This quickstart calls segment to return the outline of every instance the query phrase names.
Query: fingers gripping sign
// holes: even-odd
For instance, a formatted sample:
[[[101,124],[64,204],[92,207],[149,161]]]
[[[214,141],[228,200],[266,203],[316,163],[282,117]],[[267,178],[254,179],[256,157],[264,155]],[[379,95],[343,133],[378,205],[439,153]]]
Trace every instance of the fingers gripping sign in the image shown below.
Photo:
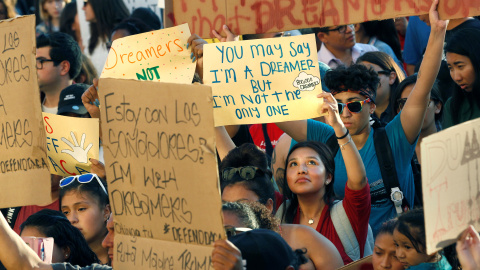
[[[60,152],[63,153],[68,154],[71,156],[78,162],[87,164],[88,162],[88,151],[92,148],[93,144],[91,142],[84,150],[84,146],[86,135],[87,134],[83,134],[81,140],[80,145],[79,145],[75,135],[73,132],[70,132],[74,144],[62,136],[61,140],[69,146],[72,150],[65,149]]]

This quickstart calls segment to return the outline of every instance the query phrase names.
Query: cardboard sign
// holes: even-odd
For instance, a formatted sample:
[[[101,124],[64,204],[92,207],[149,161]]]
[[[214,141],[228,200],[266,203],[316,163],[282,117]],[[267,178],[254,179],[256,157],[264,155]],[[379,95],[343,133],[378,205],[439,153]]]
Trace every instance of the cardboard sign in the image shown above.
[[[372,255],[371,255],[361,259],[348,264],[340,268],[337,269],[339,270],[373,270],[372,257]]]
[[[117,78],[167,82],[191,84],[195,71],[196,64],[190,58],[191,51],[186,48],[190,33],[187,23],[180,26],[126,37],[114,41],[111,48],[104,68],[101,75],[102,78]]]
[[[427,253],[431,254],[455,242],[460,233],[471,224],[478,228],[480,224],[480,173],[479,169],[480,157],[480,118],[447,129],[438,133],[426,137],[421,144],[422,176],[422,185],[424,205],[427,248]]]
[[[320,114],[318,110],[321,100],[316,97],[321,91],[320,76],[314,35],[308,35],[280,38],[210,44],[204,46],[204,83],[213,87],[213,101],[216,126],[239,124],[248,124],[290,121],[318,117]]]
[[[221,217],[221,201],[218,180],[215,146],[211,88],[203,85],[187,85],[115,79],[99,79],[103,142],[111,209],[114,215],[116,236],[115,243],[115,267],[119,269],[132,269],[130,262],[117,253],[129,250],[125,245],[138,247],[139,238],[146,238],[167,241],[173,246],[205,246],[212,252],[211,243],[225,235]],[[177,260],[177,251],[167,246],[164,253],[157,252],[158,259],[173,256]],[[149,269],[138,252],[135,269]],[[120,241],[122,235],[130,240]]]
[[[35,16],[27,16],[0,22],[0,45],[2,53],[0,59],[0,153],[0,208],[37,204],[44,205],[51,202],[50,191],[50,174],[48,170],[45,140],[43,129],[40,98],[40,93],[38,87],[36,70]]]
[[[47,137],[46,139],[50,173],[67,177],[73,175],[78,175],[91,172],[91,165],[90,158],[99,159],[99,120],[96,118],[81,118],[62,116],[54,114],[43,113],[43,121]]]
[[[201,1],[195,0],[166,0],[165,4],[166,8],[165,15],[166,25],[175,25],[188,23],[192,32],[204,38],[213,37],[210,31],[214,29],[220,32],[224,23],[236,34],[249,34],[275,32],[306,28],[351,24],[372,20],[380,20],[398,17],[418,15],[428,13],[432,0],[366,0],[362,1],[314,0],[307,1],[287,0],[282,1],[274,0],[205,0]],[[439,12],[442,19],[462,18],[480,14],[480,2],[476,1],[454,0],[439,0]]]

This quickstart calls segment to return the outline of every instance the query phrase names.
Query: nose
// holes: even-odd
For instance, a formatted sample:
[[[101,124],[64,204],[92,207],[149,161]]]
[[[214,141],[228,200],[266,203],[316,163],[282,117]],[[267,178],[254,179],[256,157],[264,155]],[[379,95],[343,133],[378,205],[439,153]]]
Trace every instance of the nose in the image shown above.
[[[381,262],[381,267],[385,269],[390,269],[391,267],[391,256],[384,256]]]
[[[405,258],[405,254],[403,250],[401,248],[397,247],[396,250],[396,257],[400,259],[401,259]]]
[[[303,164],[303,163],[299,165],[298,168],[298,174],[306,174],[308,171],[306,164]]]
[[[457,71],[453,70],[450,72],[451,74],[452,79],[456,82],[460,82],[462,80],[462,76],[461,76],[460,72],[455,72]]]
[[[354,32],[354,25],[347,25],[346,27],[346,31],[344,32],[349,33]]]
[[[351,117],[352,114],[351,113],[348,109],[349,108],[345,105],[342,112],[341,116],[345,118]]]
[[[113,248],[113,234],[110,230],[102,242],[102,247],[109,249],[107,248]]]
[[[77,223],[78,223],[78,219],[77,215],[75,211],[72,211],[68,218],[71,224],[73,225]]]

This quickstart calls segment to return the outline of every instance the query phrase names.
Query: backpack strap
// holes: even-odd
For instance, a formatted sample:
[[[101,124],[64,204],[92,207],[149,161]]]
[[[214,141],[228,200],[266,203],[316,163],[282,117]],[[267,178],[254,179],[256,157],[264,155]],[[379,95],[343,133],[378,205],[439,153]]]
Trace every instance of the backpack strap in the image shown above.
[[[338,140],[337,139],[335,133],[329,137],[325,143],[330,149],[332,152],[334,157],[335,157],[337,152],[338,152],[339,148]]]
[[[262,124],[262,129],[264,137],[265,146],[266,148],[266,152],[267,156],[271,157],[273,153],[273,149],[274,149],[272,145],[271,141],[269,137],[267,128],[267,124]]]
[[[409,209],[408,203],[400,188],[398,179],[397,172],[395,165],[395,161],[385,128],[383,127],[379,127],[374,130],[374,136],[373,136],[376,153],[384,185],[388,195],[389,192],[390,198],[394,204],[398,215],[404,211],[404,210]]]
[[[354,261],[361,259],[360,252],[360,248],[357,239],[347,215],[343,206],[343,201],[337,201],[330,210],[330,214],[332,222],[345,250],[346,254]],[[373,254],[374,243],[374,239],[372,230],[369,224],[368,229],[366,241],[364,251],[363,257]]]

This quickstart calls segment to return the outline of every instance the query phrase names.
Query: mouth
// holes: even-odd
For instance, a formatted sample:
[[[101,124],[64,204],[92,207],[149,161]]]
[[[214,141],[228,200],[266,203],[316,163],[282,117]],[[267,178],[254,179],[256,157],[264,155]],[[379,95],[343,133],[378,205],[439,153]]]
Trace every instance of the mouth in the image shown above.
[[[347,128],[352,126],[352,123],[346,122],[344,122],[344,126]]]
[[[303,183],[310,182],[310,180],[306,178],[300,178],[298,179],[297,179],[295,183]]]

